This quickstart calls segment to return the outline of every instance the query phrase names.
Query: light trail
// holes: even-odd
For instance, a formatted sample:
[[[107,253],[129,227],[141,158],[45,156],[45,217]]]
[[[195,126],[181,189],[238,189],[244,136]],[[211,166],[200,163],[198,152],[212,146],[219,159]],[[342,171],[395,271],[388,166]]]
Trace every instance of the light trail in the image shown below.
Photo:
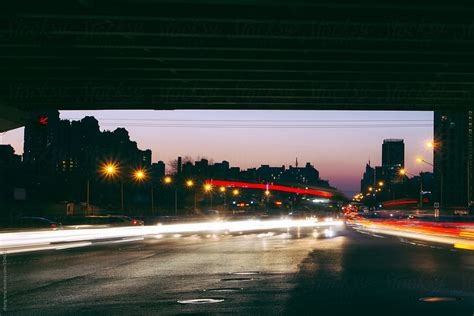
[[[388,235],[443,244],[447,244],[451,245],[455,248],[470,250],[474,250],[474,232],[465,229],[472,229],[472,223],[444,223],[409,221],[381,220],[369,220],[361,218],[355,220],[351,220],[353,225],[359,230],[379,234]]]
[[[119,238],[128,238],[128,241],[147,236],[156,236],[188,233],[211,232],[231,233],[280,229],[297,228],[309,228],[343,226],[343,221],[334,220],[330,221],[318,222],[315,220],[299,220],[284,219],[280,220],[270,220],[266,221],[254,220],[227,222],[218,221],[214,222],[161,225],[151,226],[124,227],[69,230],[43,231],[32,231],[26,232],[4,233],[0,234],[0,251],[2,254],[51,249],[61,249],[88,246],[87,242],[94,241],[112,240],[109,242],[120,242]]]
[[[205,182],[213,186],[237,187],[251,189],[257,189],[273,191],[279,191],[291,193],[303,194],[312,195],[330,198],[334,196],[334,194],[326,191],[313,189],[303,188],[297,188],[280,185],[276,185],[272,183],[254,183],[237,181],[233,181],[217,180],[212,179]]]

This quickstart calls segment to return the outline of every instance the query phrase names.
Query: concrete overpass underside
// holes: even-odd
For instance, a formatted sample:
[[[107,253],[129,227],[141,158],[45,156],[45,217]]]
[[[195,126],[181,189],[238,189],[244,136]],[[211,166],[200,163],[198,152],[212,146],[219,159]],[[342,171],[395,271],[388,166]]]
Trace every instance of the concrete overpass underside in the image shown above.
[[[0,131],[21,125],[29,112],[53,109],[236,109],[405,110],[468,109],[472,104],[474,85],[474,3],[470,1],[443,4],[432,1],[422,4],[412,1],[363,0],[355,2],[348,0],[267,0],[227,1],[197,0],[193,1],[133,0],[11,0],[0,3]]]

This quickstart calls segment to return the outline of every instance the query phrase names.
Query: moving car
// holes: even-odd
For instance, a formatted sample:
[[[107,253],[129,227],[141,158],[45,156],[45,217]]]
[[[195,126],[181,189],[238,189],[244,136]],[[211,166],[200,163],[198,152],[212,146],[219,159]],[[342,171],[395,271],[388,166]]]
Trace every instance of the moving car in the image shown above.
[[[73,216],[67,217],[63,219],[63,224],[68,228],[87,228],[96,227],[94,228],[103,227],[111,227],[134,226],[143,226],[144,222],[138,219],[134,219],[130,217],[121,215],[107,215],[103,216]]]
[[[50,229],[55,230],[63,228],[61,224],[43,217],[24,217],[20,217],[7,222],[2,225],[3,228],[10,229]]]

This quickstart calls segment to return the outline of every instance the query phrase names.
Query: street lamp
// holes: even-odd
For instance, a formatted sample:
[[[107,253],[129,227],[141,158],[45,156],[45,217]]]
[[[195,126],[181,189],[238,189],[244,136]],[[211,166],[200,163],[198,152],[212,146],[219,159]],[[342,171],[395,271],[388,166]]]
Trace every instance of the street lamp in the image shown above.
[[[145,171],[142,169],[138,169],[133,172],[133,179],[138,182],[141,182],[145,180],[147,176]]]
[[[424,163],[429,165],[433,167],[434,166],[433,163],[428,162],[422,158],[421,157],[417,157],[416,160],[418,163]]]
[[[146,170],[139,168],[140,169],[135,169],[132,174],[132,177],[134,181],[138,182],[142,182],[148,179],[148,176]],[[152,181],[150,184],[151,186],[150,190],[151,204],[151,214],[154,215],[154,189]]]
[[[443,174],[440,169],[439,171],[440,179],[440,194],[439,199],[440,197],[439,204],[440,208],[443,204]],[[416,160],[419,163],[424,163],[433,167],[434,167],[434,164],[427,161],[420,157],[417,157]],[[435,213],[435,217],[439,215]],[[437,145],[433,144],[432,144],[433,147]]]
[[[419,208],[422,209],[423,205],[423,187],[421,174],[420,172],[419,181],[420,185],[419,202]],[[412,174],[407,172],[405,169],[400,169],[399,173],[401,176],[410,175],[413,177],[416,176]]]
[[[271,194],[269,190],[267,188],[264,193],[266,197],[266,209],[268,212],[268,207],[270,194]]]
[[[175,208],[175,216],[179,215],[178,214],[177,196],[177,194],[178,189],[176,186],[175,188],[175,204],[174,202]],[[173,180],[170,176],[166,176],[165,178],[164,176],[163,182],[168,185],[170,185],[173,181]]]
[[[204,185],[204,190],[210,194],[210,209],[212,209],[212,204],[213,200],[212,193],[212,185],[208,183]]]
[[[101,173],[106,177],[112,177],[116,176],[119,171],[119,167],[118,163],[114,162],[107,162],[103,164],[101,168]]]
[[[223,194],[224,198],[224,204],[223,207],[225,212],[226,210],[226,188],[223,186],[222,185],[219,189],[219,191]]]
[[[194,185],[194,181],[190,179],[186,181],[186,187],[188,188],[192,188]],[[193,211],[196,212],[197,196],[196,190],[194,193],[194,207]]]
[[[110,161],[103,164],[101,170],[102,175],[106,177],[107,178],[113,178],[119,174],[120,174],[119,165],[117,162]],[[121,186],[121,210],[123,213],[124,209],[124,200],[123,181],[123,177],[120,178]]]
[[[232,192],[233,196],[236,197],[240,194],[240,191],[237,189],[233,189]],[[235,215],[235,207],[231,208],[233,209],[233,215]]]

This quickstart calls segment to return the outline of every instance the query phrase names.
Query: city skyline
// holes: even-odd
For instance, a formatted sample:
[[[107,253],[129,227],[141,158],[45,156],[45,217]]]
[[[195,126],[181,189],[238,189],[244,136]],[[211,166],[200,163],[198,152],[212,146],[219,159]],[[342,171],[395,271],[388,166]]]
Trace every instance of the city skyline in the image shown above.
[[[406,168],[416,174],[422,171],[432,171],[424,165],[415,164],[415,156],[422,155],[425,159],[432,160],[432,153],[425,147],[425,143],[433,139],[433,112],[385,112],[343,111],[61,111],[61,119],[79,120],[85,116],[93,116],[98,119],[101,130],[113,130],[121,126],[128,130],[132,140],[137,142],[140,149],[152,149],[152,162],[162,160],[167,164],[179,156],[204,157],[217,161],[228,160],[230,164],[244,169],[258,167],[263,164],[277,167],[295,165],[296,157],[301,164],[308,162],[314,164],[321,174],[321,178],[329,180],[332,185],[349,195],[358,191],[365,164],[369,160],[375,165],[381,163],[383,138],[404,138],[406,145]],[[2,137],[2,144],[11,143],[17,154],[22,154],[23,134],[22,128],[5,133]]]

